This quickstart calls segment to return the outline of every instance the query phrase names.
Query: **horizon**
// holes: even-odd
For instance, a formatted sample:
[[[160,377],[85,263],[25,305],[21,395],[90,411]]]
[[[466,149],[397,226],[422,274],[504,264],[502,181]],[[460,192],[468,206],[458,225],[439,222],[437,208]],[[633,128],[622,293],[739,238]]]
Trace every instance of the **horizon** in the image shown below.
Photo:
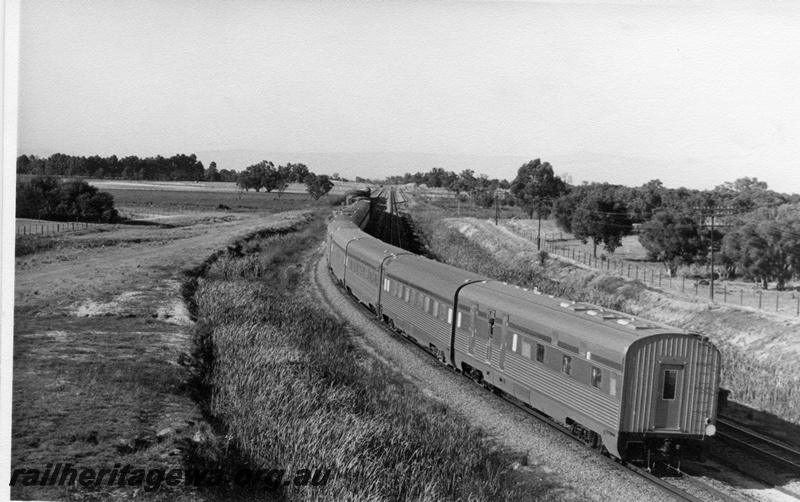
[[[167,156],[192,151],[207,165],[212,160],[197,152],[230,151],[278,152],[304,163],[303,156],[325,155],[367,159],[347,166],[349,177],[381,178],[395,173],[369,159],[381,157],[465,159],[491,178],[512,178],[521,164],[536,157],[551,163],[558,174],[568,173],[576,181],[602,181],[634,187],[655,178],[670,186],[707,189],[748,175],[796,194],[800,188],[800,95],[800,4],[786,0],[746,0],[698,5],[672,0],[613,3],[598,1],[501,2],[329,2],[244,0],[236,3],[99,0],[91,5],[46,0],[10,4],[20,15],[5,18],[10,39],[19,34],[18,76],[18,117],[5,117],[8,124],[18,119],[17,146],[20,153],[60,152],[72,155]],[[405,166],[400,174],[440,167],[459,172],[457,167],[418,164]],[[255,158],[241,166],[217,161],[220,168],[241,169],[264,158]],[[327,171],[322,161],[311,170]],[[526,159],[508,165],[502,159]],[[330,171],[347,172],[339,164]]]
[[[291,163],[301,163],[317,174],[335,174],[352,181],[357,177],[375,180],[384,180],[391,176],[429,172],[435,166],[458,174],[465,169],[472,169],[476,176],[487,174],[491,178],[513,182],[518,168],[528,162],[538,158],[551,164],[556,175],[576,186],[585,183],[605,183],[630,187],[639,187],[653,180],[660,180],[664,187],[670,189],[682,188],[711,191],[716,187],[746,176],[767,182],[769,190],[790,195],[798,192],[777,190],[771,183],[756,176],[746,175],[731,179],[721,179],[708,186],[700,186],[683,183],[675,183],[675,178],[658,177],[646,179],[640,175],[635,183],[626,183],[610,178],[576,178],[572,172],[577,169],[575,164],[583,162],[586,156],[600,156],[607,167],[603,172],[615,173],[621,168],[631,168],[643,163],[659,164],[659,161],[624,157],[616,155],[601,155],[585,151],[574,155],[557,156],[552,159],[539,157],[463,155],[445,155],[426,152],[355,152],[347,153],[313,152],[268,152],[244,149],[232,149],[212,152],[199,151],[167,153],[158,153],[150,155],[131,155],[141,158],[161,156],[167,158],[178,154],[193,155],[207,168],[212,161],[217,163],[217,168],[240,172],[262,160],[272,161],[276,166]],[[350,169],[352,158],[361,158],[365,163],[371,160],[364,157],[383,158],[384,165],[379,169],[373,166],[371,173]],[[414,169],[400,170],[384,164],[405,165],[404,158],[431,159],[426,163]],[[480,167],[486,164],[505,162],[501,170],[509,173],[508,175],[492,176]],[[57,152],[37,154],[19,152],[19,155],[33,155],[39,158],[46,158],[55,153],[87,157],[95,154],[71,154],[67,152]],[[237,163],[231,167],[231,158],[248,159]],[[319,161],[328,165],[319,170]],[[659,166],[663,169],[667,167],[662,161]],[[99,155],[106,158],[117,154]],[[130,155],[116,155],[120,159]],[[304,161],[303,156],[312,159]]]

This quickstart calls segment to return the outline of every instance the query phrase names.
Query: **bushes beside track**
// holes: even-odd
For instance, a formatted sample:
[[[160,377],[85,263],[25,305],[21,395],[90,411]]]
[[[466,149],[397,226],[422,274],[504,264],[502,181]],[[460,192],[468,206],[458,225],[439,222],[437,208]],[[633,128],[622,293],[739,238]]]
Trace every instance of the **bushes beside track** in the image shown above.
[[[300,232],[250,241],[211,263],[198,281],[195,296],[198,320],[195,336],[194,366],[211,420],[218,429],[194,445],[190,461],[196,466],[261,469],[332,469],[326,486],[286,487],[281,495],[291,500],[507,500],[551,498],[548,485],[515,487],[509,458],[462,418],[450,414],[445,406],[425,397],[420,390],[373,358],[367,357],[350,340],[349,328],[312,300],[304,285],[302,271],[309,251],[325,233],[319,221]]]
[[[417,222],[424,243],[430,258],[502,281],[528,288],[538,288],[542,293],[577,301],[587,302],[616,310],[622,310],[625,300],[624,296],[591,288],[582,288],[552,280],[535,268],[524,265],[502,263],[479,245],[456,230],[439,221],[423,220]]]

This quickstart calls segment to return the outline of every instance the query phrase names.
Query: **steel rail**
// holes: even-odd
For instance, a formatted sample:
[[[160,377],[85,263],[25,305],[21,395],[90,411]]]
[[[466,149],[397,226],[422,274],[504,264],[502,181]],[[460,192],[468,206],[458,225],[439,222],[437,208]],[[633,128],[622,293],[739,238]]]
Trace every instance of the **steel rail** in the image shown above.
[[[790,466],[800,471],[800,452],[792,447],[776,440],[762,435],[724,419],[717,417],[717,424],[718,427],[717,436],[721,439],[741,445],[749,450],[768,457]],[[772,448],[778,450],[778,453],[759,447],[758,443],[765,444]],[[782,453],[788,453],[789,458],[780,454]],[[749,443],[748,439],[754,441]]]

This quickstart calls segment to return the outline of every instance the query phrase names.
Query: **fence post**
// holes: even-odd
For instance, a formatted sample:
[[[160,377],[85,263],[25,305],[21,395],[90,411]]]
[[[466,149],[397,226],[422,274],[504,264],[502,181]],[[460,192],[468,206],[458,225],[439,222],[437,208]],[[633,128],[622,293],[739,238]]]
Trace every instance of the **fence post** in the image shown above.
[[[681,291],[684,292],[685,292],[685,275],[683,275],[682,278],[682,287]]]
[[[777,313],[779,309],[779,299],[780,295],[779,292],[776,291],[776,305],[775,307]]]
[[[743,305],[743,289],[740,289],[740,306]]]
[[[758,290],[759,302],[759,309],[763,308],[762,307],[762,297],[763,299],[762,291],[760,290]]]
[[[636,267],[636,272],[635,279],[638,280],[638,265],[634,266]]]
[[[627,273],[626,275],[629,279],[630,276],[630,273],[631,265],[629,262],[627,269]]]
[[[659,287],[661,287],[662,279],[662,273],[663,272],[659,271]]]
[[[727,286],[728,285],[724,284],[724,292],[723,290],[724,296],[724,302],[727,302]]]
[[[698,293],[699,286],[698,282],[695,282],[695,294],[697,297]]]

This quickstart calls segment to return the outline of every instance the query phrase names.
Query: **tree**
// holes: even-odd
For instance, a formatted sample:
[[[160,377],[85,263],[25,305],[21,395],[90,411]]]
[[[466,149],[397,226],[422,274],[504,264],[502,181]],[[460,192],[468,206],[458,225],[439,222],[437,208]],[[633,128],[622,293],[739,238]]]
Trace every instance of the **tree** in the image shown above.
[[[800,218],[789,216],[781,219],[767,221],[759,220],[750,221],[735,231],[729,232],[723,240],[722,250],[726,261],[734,263],[744,276],[761,282],[765,290],[770,280],[776,280],[778,290],[784,289],[787,281],[800,272]]]
[[[290,174],[285,180],[286,182],[304,183],[306,178],[310,174],[314,174],[309,171],[308,167],[301,163],[295,164],[288,163],[286,166]]]
[[[313,173],[309,173],[306,177],[304,181],[307,187],[308,192],[314,200],[318,200],[322,196],[328,193],[334,186],[327,175],[320,175],[318,176]]]
[[[574,236],[580,239],[585,243],[591,238],[594,245],[593,255],[597,257],[597,245],[603,242],[605,250],[612,252],[621,245],[622,236],[631,234],[633,230],[633,225],[624,202],[617,200],[614,195],[615,187],[607,184],[601,185],[591,185],[592,188],[578,205],[573,214],[571,224],[571,230]]]
[[[213,182],[217,182],[222,180],[220,173],[217,168],[216,162],[212,161],[209,165],[208,169],[205,172],[204,177],[205,181]]]
[[[275,168],[273,163],[268,161],[261,161],[259,174],[260,172],[261,185],[268,193],[281,187],[284,183],[283,179],[278,169]]]
[[[675,277],[678,267],[682,264],[690,265],[696,261],[698,256],[704,254],[706,248],[702,240],[701,231],[699,223],[687,213],[683,213],[673,209],[665,209],[656,213],[651,220],[640,226],[639,241],[647,252],[647,259],[662,262],[670,275]]]
[[[567,192],[567,185],[562,179],[554,175],[552,166],[548,162],[542,163],[539,159],[535,159],[520,167],[516,177],[511,184],[510,190],[517,200],[517,204],[525,210],[529,218],[533,218],[533,212],[539,210],[544,217],[548,216],[554,200]]]
[[[17,204],[16,213],[17,217],[49,219],[56,221],[76,221],[115,222],[118,218],[117,210],[113,206],[113,197],[105,192],[101,192],[96,188],[81,180],[60,181],[57,177],[47,177],[37,176],[26,182],[20,181],[17,185]]]

